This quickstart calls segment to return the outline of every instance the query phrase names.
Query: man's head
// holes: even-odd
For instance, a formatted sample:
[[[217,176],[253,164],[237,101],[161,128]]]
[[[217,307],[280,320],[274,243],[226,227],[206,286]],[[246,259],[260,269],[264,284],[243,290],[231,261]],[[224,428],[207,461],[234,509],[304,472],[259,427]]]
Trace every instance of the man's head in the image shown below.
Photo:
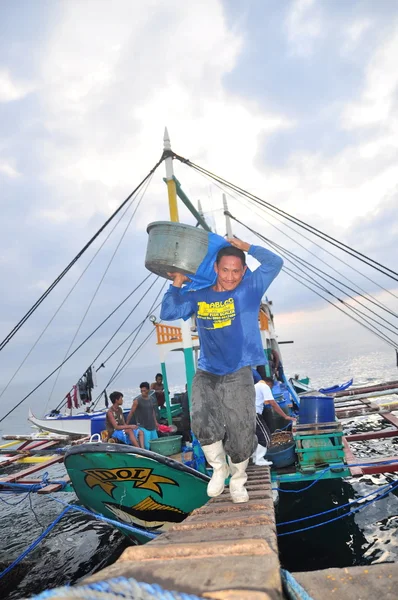
[[[140,388],[141,394],[143,398],[147,398],[149,394],[150,386],[148,382],[143,382],[140,384]]]
[[[268,377],[267,376],[264,380],[267,385],[272,389],[272,388],[274,384],[274,382],[272,378]]]
[[[163,377],[161,373],[157,373],[155,379],[156,383],[161,384],[163,380]]]
[[[223,248],[218,252],[214,268],[217,275],[217,286],[221,289],[218,291],[232,291],[240,284],[247,269],[245,258],[245,253],[241,250],[233,246],[228,246]]]
[[[123,401],[123,395],[121,392],[115,391],[109,395],[109,398],[113,405],[118,406],[118,405],[122,405]]]

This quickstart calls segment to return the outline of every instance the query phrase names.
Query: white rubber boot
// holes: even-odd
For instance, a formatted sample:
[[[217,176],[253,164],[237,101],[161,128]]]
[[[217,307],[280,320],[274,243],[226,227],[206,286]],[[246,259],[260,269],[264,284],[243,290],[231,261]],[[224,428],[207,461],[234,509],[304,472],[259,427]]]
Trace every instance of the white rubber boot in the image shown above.
[[[230,472],[229,467],[226,461],[226,456],[222,441],[219,441],[209,445],[203,445],[202,449],[205,455],[207,461],[213,469],[213,473],[210,481],[207,487],[207,493],[209,497],[218,497],[224,490],[225,484],[225,480],[229,475]]]
[[[255,452],[253,456],[254,464],[258,466],[271,466],[273,463],[264,458],[264,456],[267,450],[267,448],[259,444],[258,444]]]
[[[245,487],[247,476],[246,469],[250,460],[248,459],[240,463],[235,464],[230,461],[230,467],[232,475],[229,485],[230,494],[233,502],[236,503],[244,503],[249,501],[249,495]]]

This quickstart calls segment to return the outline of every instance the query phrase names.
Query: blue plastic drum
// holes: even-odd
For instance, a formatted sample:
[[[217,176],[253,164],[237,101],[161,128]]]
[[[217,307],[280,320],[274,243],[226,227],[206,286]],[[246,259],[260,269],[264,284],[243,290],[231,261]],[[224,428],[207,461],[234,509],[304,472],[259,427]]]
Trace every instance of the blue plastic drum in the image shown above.
[[[299,419],[299,424],[330,423],[336,420],[334,401],[334,397],[321,396],[323,397],[305,396],[300,396]]]
[[[98,433],[99,434],[104,430],[106,429],[106,417],[105,413],[102,414],[91,418],[91,435]]]

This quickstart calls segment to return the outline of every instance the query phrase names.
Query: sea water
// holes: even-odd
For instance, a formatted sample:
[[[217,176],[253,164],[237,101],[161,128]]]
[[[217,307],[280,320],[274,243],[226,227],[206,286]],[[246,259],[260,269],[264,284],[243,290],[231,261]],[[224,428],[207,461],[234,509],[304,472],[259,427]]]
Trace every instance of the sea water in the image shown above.
[[[292,571],[307,570],[398,561],[398,490],[357,513],[334,522],[302,532],[279,538],[281,564]],[[10,600],[26,597],[52,587],[74,582],[114,561],[126,546],[124,536],[113,527],[71,510],[42,542],[7,577],[0,581],[1,599]],[[294,346],[283,347],[284,364],[289,374],[309,375],[313,384],[319,387],[341,383],[353,377],[355,386],[398,379],[395,355],[390,351],[352,348],[342,344],[334,349],[329,346],[299,349]],[[63,510],[63,506],[50,497],[32,494],[26,497],[0,494],[0,526],[1,532],[0,569],[6,567],[24,551]],[[278,523],[325,511],[377,490],[379,486],[398,479],[396,474],[381,475],[368,475],[354,479],[319,482],[307,491],[295,493],[281,493],[276,512]],[[354,450],[359,457],[398,455],[398,437],[364,442]],[[25,420],[27,408],[22,406],[3,423],[3,432],[28,432],[29,426]],[[376,414],[369,419],[359,417],[343,424],[350,433],[385,427],[380,418]],[[294,528],[312,526],[342,513],[338,511],[316,519],[299,523]],[[49,470],[51,479],[62,478],[65,474],[63,465],[56,465]],[[53,496],[64,502],[77,502],[74,494],[58,493]],[[125,405],[129,404],[136,388],[125,391]],[[178,391],[184,389],[184,380],[172,390]],[[390,396],[376,401],[393,401],[397,396]],[[297,484],[289,488],[299,490],[307,484]],[[285,526],[279,532],[292,530]]]

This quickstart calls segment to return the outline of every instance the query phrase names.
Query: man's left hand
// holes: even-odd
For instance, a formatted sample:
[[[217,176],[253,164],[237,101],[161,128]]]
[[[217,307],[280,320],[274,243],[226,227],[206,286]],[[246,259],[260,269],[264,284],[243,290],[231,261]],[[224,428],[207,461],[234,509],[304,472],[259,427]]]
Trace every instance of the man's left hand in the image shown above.
[[[233,246],[245,252],[248,252],[250,248],[250,244],[247,244],[249,243],[243,241],[236,237],[232,237],[234,238],[227,238],[227,241]]]

